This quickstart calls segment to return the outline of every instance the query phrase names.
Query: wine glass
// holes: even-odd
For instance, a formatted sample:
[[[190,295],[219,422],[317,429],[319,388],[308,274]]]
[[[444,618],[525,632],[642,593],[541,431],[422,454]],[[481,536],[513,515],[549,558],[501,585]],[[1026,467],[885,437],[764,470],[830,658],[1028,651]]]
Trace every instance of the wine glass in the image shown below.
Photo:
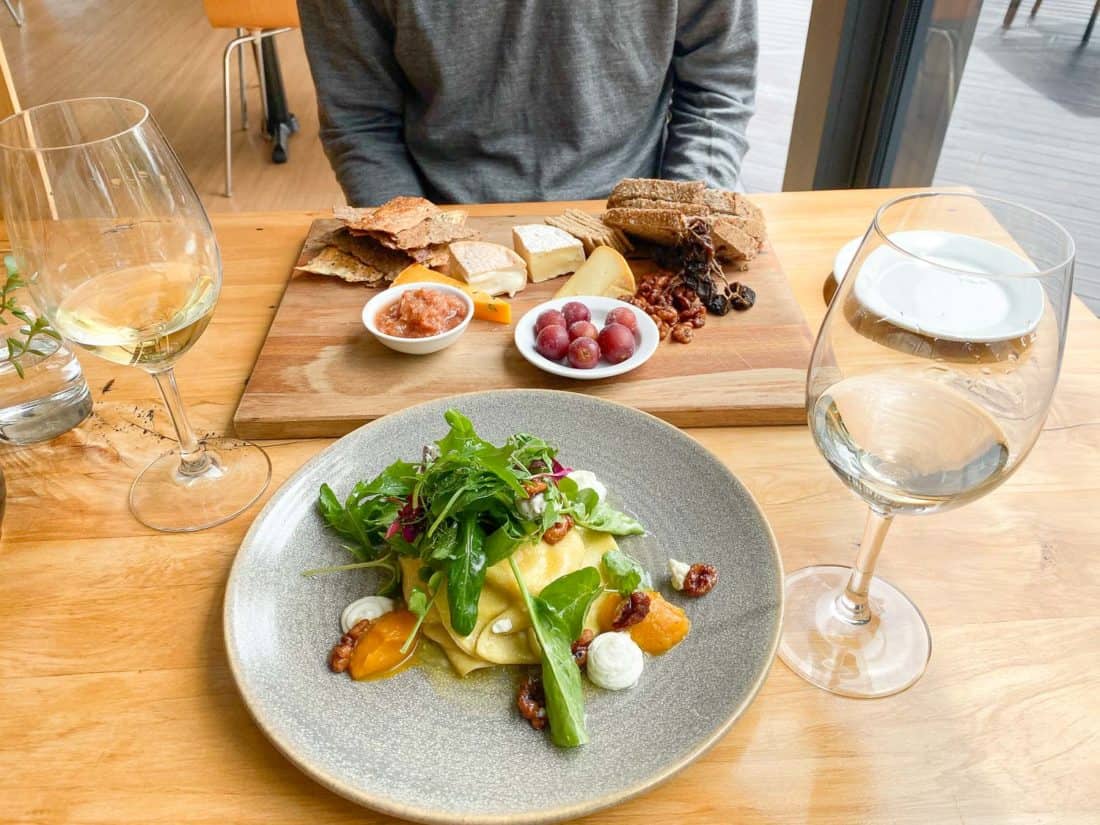
[[[172,369],[198,339],[209,323],[221,288],[221,260],[209,219],[180,164],[144,104],[117,98],[87,98],[50,103],[28,109],[0,121],[0,180],[3,184],[2,201],[14,255],[40,310],[63,337],[110,362],[138,367],[152,374],[178,434],[179,452],[162,455],[145,468],[131,486],[129,505],[137,520],[164,531],[195,531],[230,520],[256,501],[270,481],[271,464],[258,446],[231,438],[198,439],[188,420]]]
[[[930,632],[919,610],[899,589],[873,574],[883,542],[894,515],[929,513],[960,506],[993,490],[1019,466],[1034,444],[1045,419],[1060,370],[1072,289],[1074,243],[1062,227],[1035,211],[1009,202],[970,194],[933,192],[900,197],[880,207],[829,307],[814,348],[807,383],[807,419],[817,447],[840,479],[870,506],[864,535],[854,566],[813,565],[787,575],[785,619],[779,655],[792,670],[819,687],[841,695],[866,698],[886,696],[910,687],[924,671],[931,653]]]

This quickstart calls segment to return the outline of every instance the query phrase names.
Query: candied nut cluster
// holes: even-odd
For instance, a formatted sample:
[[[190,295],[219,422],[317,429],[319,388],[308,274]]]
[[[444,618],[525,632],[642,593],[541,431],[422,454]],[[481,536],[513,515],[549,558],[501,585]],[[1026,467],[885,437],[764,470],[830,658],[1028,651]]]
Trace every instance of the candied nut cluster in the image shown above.
[[[544,493],[548,488],[546,481],[532,479],[522,482],[522,486],[529,499],[540,493]]]
[[[544,532],[543,539],[547,544],[555,544],[562,540],[569,531],[574,525],[574,521],[570,515],[564,515],[557,522]]]
[[[617,609],[612,621],[612,629],[617,630],[623,630],[639,623],[649,614],[651,599],[647,593],[640,591],[634,591],[630,596],[623,599]]]
[[[372,623],[370,619],[361,619],[348,632],[342,635],[339,641],[332,649],[329,659],[329,669],[335,673],[341,673],[346,671],[350,663],[351,656],[360,639],[369,629]]]
[[[710,592],[718,582],[718,573],[717,568],[709,564],[696,563],[691,566],[684,578],[682,592],[686,595],[698,597]]]
[[[582,632],[580,637],[571,645],[571,651],[574,659],[579,667],[583,668],[587,665],[588,655],[588,648],[595,636],[594,632],[590,629],[586,628]]]
[[[536,730],[540,730],[546,727],[548,720],[545,705],[545,694],[541,680],[534,676],[528,676],[520,686],[517,696],[517,707],[520,713],[530,724]]]
[[[706,308],[695,291],[685,284],[680,276],[665,272],[658,272],[642,275],[636,293],[630,303],[647,313],[658,327],[660,339],[665,340],[671,336],[674,341],[688,344],[693,338],[694,330],[706,324]]]

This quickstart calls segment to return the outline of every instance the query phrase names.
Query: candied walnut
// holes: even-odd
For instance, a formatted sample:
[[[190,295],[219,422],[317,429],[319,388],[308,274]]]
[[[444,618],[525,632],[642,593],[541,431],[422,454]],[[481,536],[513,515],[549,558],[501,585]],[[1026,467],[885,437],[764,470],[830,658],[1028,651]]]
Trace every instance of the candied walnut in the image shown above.
[[[692,342],[694,335],[694,327],[688,323],[678,323],[672,329],[671,336],[673,341],[686,344]]]
[[[639,623],[649,614],[651,597],[646,593],[641,591],[634,591],[630,596],[623,599],[616,610],[611,625],[614,630],[623,630]]]
[[[671,331],[671,326],[663,321],[657,321],[659,340],[663,341],[668,338]]]
[[[663,321],[670,324],[674,324],[678,319],[678,313],[676,310],[669,307],[661,307],[656,312],[657,316]]]
[[[517,706],[520,713],[530,724],[536,730],[540,730],[547,726],[548,721],[545,706],[545,696],[542,681],[533,676],[528,676],[520,686],[517,696]]]
[[[332,649],[329,659],[329,669],[335,673],[341,673],[346,671],[350,663],[351,656],[359,640],[369,629],[371,625],[371,619],[363,619],[358,622],[346,633],[342,635],[339,641]]]
[[[543,493],[549,488],[546,482],[542,480],[528,480],[523,482],[522,481],[522,486],[529,499],[540,493]]]
[[[594,632],[590,629],[586,628],[582,632],[580,637],[571,645],[571,651],[574,659],[580,668],[584,668],[587,664],[588,652],[588,648],[595,636]]]
[[[709,564],[696,563],[691,566],[684,578],[682,592],[686,595],[697,597],[704,595],[712,590],[718,581],[718,573],[717,568]]]
[[[692,318],[690,322],[693,328],[700,328],[706,325],[706,317],[705,312],[695,317]]]
[[[573,517],[565,515],[543,533],[543,540],[550,545],[555,544],[562,540],[564,537],[574,525]]]

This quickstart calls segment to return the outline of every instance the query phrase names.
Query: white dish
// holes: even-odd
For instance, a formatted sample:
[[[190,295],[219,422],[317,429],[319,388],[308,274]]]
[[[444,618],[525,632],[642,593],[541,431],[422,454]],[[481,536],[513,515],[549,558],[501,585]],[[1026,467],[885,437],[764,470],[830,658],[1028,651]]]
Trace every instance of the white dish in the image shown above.
[[[1045,297],[1041,284],[1026,274],[1037,271],[1032,263],[1002,246],[985,240],[965,235],[935,231],[905,231],[892,234],[889,239],[899,247],[926,260],[917,260],[886,244],[874,249],[861,264],[861,276],[853,288],[856,299],[871,311],[899,327],[923,335],[948,341],[988,343],[1022,337],[1034,331],[1043,315]],[[834,260],[834,275],[838,284],[846,277],[863,239],[857,237],[843,246]]]
[[[637,368],[647,361],[655,352],[660,341],[657,327],[650,317],[640,310],[618,299],[598,296],[569,296],[544,302],[529,310],[515,325],[514,339],[517,347],[524,358],[533,365],[549,373],[565,377],[586,380],[594,380],[619,375]],[[590,310],[592,322],[598,329],[602,329],[608,312],[613,308],[626,307],[634,314],[638,322],[637,346],[634,355],[625,361],[617,364],[602,362],[592,369],[577,369],[566,364],[553,361],[539,354],[535,348],[536,338],[534,330],[536,320],[542,312],[552,309],[560,309],[570,301],[578,301],[585,304]]]
[[[469,295],[460,289],[448,285],[428,282],[410,282],[383,290],[369,300],[362,309],[362,320],[368,331],[384,345],[396,351],[409,354],[426,354],[436,352],[450,346],[463,334],[473,317],[474,305]],[[404,292],[422,288],[457,296],[462,300],[466,308],[466,315],[462,322],[454,328],[437,335],[420,338],[403,338],[382,333],[377,327],[375,321],[377,314],[400,298]]]

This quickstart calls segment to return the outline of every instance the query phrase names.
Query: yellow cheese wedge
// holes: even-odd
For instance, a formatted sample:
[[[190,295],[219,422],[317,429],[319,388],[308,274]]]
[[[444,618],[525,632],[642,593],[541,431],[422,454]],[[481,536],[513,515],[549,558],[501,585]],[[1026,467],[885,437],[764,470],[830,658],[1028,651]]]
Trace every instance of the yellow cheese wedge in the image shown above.
[[[636,285],[633,274],[625,258],[617,251],[611,247],[601,246],[593,250],[587,261],[576,270],[556,293],[555,297],[579,296],[583,295],[621,297],[626,293],[633,295],[636,289]]]
[[[446,284],[462,290],[470,296],[474,303],[474,318],[505,324],[511,324],[511,306],[507,301],[470,288],[468,284],[434,271],[420,264],[412,264],[404,269],[393,281],[394,285],[416,282],[424,282]]]

